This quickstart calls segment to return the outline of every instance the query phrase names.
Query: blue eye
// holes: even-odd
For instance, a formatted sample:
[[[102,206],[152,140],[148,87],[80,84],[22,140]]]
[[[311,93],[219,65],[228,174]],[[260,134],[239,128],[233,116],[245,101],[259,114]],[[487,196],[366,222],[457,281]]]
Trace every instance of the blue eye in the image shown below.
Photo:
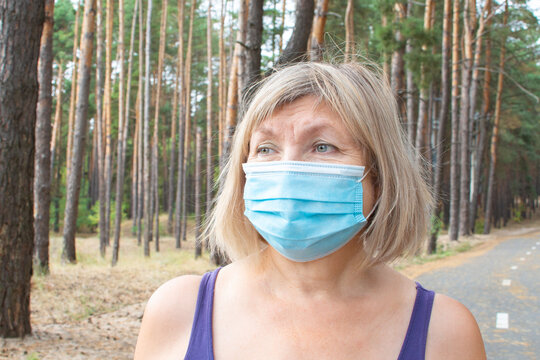
[[[319,144],[317,145],[316,146],[316,151],[320,153],[324,153],[329,151],[331,146],[332,145],[324,144]]]
[[[267,155],[271,153],[272,149],[271,149],[268,147],[260,147],[257,149],[257,153],[261,155]]]

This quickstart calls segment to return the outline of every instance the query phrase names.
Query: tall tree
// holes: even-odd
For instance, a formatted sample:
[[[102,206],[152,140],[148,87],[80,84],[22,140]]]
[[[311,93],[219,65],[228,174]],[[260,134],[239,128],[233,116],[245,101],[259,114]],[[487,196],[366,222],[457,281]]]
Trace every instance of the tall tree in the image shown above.
[[[438,116],[438,128],[435,148],[434,175],[434,182],[433,192],[435,199],[435,216],[438,217],[442,207],[441,201],[442,197],[440,193],[441,191],[442,174],[443,166],[442,162],[443,156],[446,124],[448,116],[450,88],[449,87],[449,68],[451,44],[450,40],[451,36],[451,20],[452,2],[449,0],[444,0],[443,21],[442,48],[441,83],[441,103]],[[428,250],[431,253],[435,253],[437,246],[437,239],[438,233],[437,229],[431,228],[430,239]]]
[[[459,218],[459,166],[458,168],[459,143],[459,65],[459,1],[453,2],[453,12],[452,59],[452,76],[451,125],[451,144],[450,167],[450,214],[449,235],[451,240],[457,240],[458,236]]]
[[[226,106],[227,102],[226,97],[227,96],[226,89],[226,79],[227,63],[225,51],[225,16],[226,4],[225,0],[222,0],[221,5],[220,25],[219,42],[219,60],[220,58],[219,67],[218,94],[219,109],[218,124],[218,159],[222,159],[223,141],[225,120]]]
[[[407,130],[408,140],[410,144],[415,144],[415,131],[416,119],[414,110],[415,108],[415,97],[414,95],[415,91],[414,76],[412,66],[408,60],[406,71],[406,85],[407,99],[406,103],[407,113]],[[410,36],[406,42],[405,52],[409,59],[413,51],[412,40]],[[413,15],[413,8],[414,0],[408,0],[407,5],[407,19],[412,19]]]
[[[255,83],[260,79],[261,73],[261,50],[263,26],[263,0],[249,0],[249,11],[247,24],[246,43],[246,48],[245,55],[246,59],[244,72],[246,75],[246,79],[243,85],[244,86],[243,93],[244,93]]]
[[[495,105],[494,119],[490,150],[490,160],[488,180],[488,187],[487,191],[484,221],[484,234],[490,233],[492,212],[493,192],[495,180],[495,169],[497,162],[497,154],[498,136],[500,121],[502,98],[506,49],[506,36],[504,36],[501,42],[501,50],[500,55],[498,81]],[[503,20],[503,28],[506,27],[508,20],[508,1],[506,0],[505,3],[505,10]]]
[[[38,69],[39,93],[37,107],[35,138],[36,153],[35,160],[34,199],[34,210],[35,218],[34,222],[37,265],[38,273],[49,273],[49,235],[51,174],[50,170],[51,156],[50,150],[51,136],[52,86],[53,44],[54,0],[45,0],[45,20],[41,37],[41,42]]]
[[[469,127],[469,117],[471,78],[472,65],[473,61],[473,40],[476,17],[476,0],[466,0],[464,5],[463,20],[464,24],[463,33],[462,72],[460,114],[459,135],[460,141],[460,196],[459,235],[470,235],[469,221],[470,171],[470,153],[469,144],[470,140]]]
[[[34,235],[32,206],[33,198],[32,194],[34,171],[34,135],[38,94],[37,66],[40,50],[40,39],[44,18],[44,2],[25,0],[18,1],[0,0],[0,68],[0,175],[0,230],[0,262],[3,266],[0,275],[0,337],[23,337],[31,332],[30,317],[30,283],[32,272],[32,259]]]
[[[345,30],[346,34],[345,51],[345,61],[350,61],[353,57],[355,52],[354,45],[354,0],[347,0],[347,4],[345,18]]]
[[[295,19],[295,25],[290,39],[278,60],[276,64],[281,65],[296,62],[304,60],[307,54],[307,46],[309,37],[311,33],[315,5],[313,0],[297,0],[296,4]]]
[[[85,0],[84,15],[81,38],[81,57],[79,62],[77,111],[75,115],[75,124],[73,153],[67,187],[63,234],[64,240],[64,245],[62,255],[63,259],[72,263],[76,263],[76,248],[75,243],[76,223],[78,212],[78,205],[81,182],[83,161],[86,139],[88,103],[93,50],[93,45],[95,26],[96,0]]]
[[[427,79],[426,70],[426,64],[423,62],[421,66],[421,72],[419,104],[416,138],[416,149],[419,156],[424,156],[427,160],[429,153],[428,122],[428,111],[429,93],[431,85]],[[431,30],[432,18],[434,14],[434,0],[426,0],[425,4],[424,23],[424,30],[427,34]],[[427,52],[428,48],[427,43],[422,44],[422,51]]]
[[[184,150],[185,114],[185,74],[183,54],[184,42],[183,37],[185,0],[178,0],[178,11],[177,20],[179,43],[177,59],[178,63],[178,68],[180,72],[179,77],[180,81],[178,86],[179,90],[178,95],[178,103],[179,108],[178,115],[178,127],[179,131],[178,142],[177,179],[176,190],[175,209],[174,228],[175,244],[176,248],[181,248],[181,227],[182,201],[183,193],[184,169],[183,165],[184,159]]]
[[[313,21],[310,43],[310,60],[315,61],[322,61],[324,42],[324,31],[328,9],[329,1],[327,0],[317,0],[317,3],[315,13],[315,17]]]
[[[196,145],[195,158],[195,258],[201,257],[202,253],[202,240],[200,235],[201,223],[201,184],[202,180],[201,167],[202,137],[202,129],[199,127],[197,127],[196,132],[196,137],[195,141]]]
[[[61,61],[58,65],[58,71],[56,83],[56,97],[55,114],[51,137],[50,150],[51,155],[50,168],[51,178],[53,178],[54,163],[57,145],[57,141],[56,140],[59,136],[61,126],[62,114],[62,94],[64,73],[63,64]]]
[[[124,86],[125,82],[124,61],[125,54],[124,43],[124,0],[119,0],[118,5],[118,13],[119,19],[117,51],[118,53],[119,88],[118,105],[118,130],[117,153],[117,168],[116,185],[115,208],[115,223],[113,249],[112,264],[114,266],[118,260],[119,250],[120,235],[122,216],[123,189],[124,183],[125,151],[128,127],[128,121],[129,117],[125,116],[124,111],[129,110],[124,107]],[[136,11],[135,9],[133,18],[135,19]]]
[[[211,0],[208,2],[207,25],[207,76],[208,81],[207,90],[207,114],[206,128],[207,132],[206,137],[206,202],[206,215],[210,212],[212,198],[213,178],[212,138],[213,128],[212,119],[213,115],[212,108],[212,93],[213,81],[212,58],[212,19],[211,14],[212,4]],[[261,35],[262,33],[262,15],[261,17]]]
[[[150,100],[151,96],[150,91],[150,63],[151,41],[151,27],[152,5],[152,0],[149,0],[147,4],[147,14],[145,52],[144,106],[143,125],[143,129],[144,175],[144,226],[145,230],[144,235],[144,256],[150,256],[150,251],[149,244],[151,240],[151,221],[152,217],[151,208],[151,169],[150,128]]]
[[[72,61],[73,65],[71,80],[70,103],[68,118],[68,128],[66,154],[66,179],[69,178],[69,174],[71,165],[71,161],[73,142],[73,132],[75,113],[75,107],[77,99],[77,92],[76,94],[77,86],[78,65],[79,61],[78,58],[79,42],[79,37],[80,5],[79,0],[77,0],[76,5],[75,25]]]
[[[391,68],[391,87],[398,101],[401,110],[402,110],[403,101],[402,97],[405,90],[403,82],[404,62],[403,56],[405,51],[404,42],[404,38],[401,29],[406,13],[405,5],[397,2],[394,6],[395,19],[397,27],[394,38],[396,43],[396,47],[392,53]]]

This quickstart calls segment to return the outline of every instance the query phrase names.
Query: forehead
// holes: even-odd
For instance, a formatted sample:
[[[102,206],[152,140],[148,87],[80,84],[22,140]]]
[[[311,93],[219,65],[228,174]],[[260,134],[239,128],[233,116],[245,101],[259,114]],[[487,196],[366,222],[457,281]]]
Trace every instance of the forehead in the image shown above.
[[[278,108],[268,117],[253,128],[252,135],[262,134],[279,133],[290,130],[294,131],[311,132],[327,128],[331,128],[342,132],[346,132],[345,125],[340,116],[324,101],[319,101],[315,96],[306,96]]]

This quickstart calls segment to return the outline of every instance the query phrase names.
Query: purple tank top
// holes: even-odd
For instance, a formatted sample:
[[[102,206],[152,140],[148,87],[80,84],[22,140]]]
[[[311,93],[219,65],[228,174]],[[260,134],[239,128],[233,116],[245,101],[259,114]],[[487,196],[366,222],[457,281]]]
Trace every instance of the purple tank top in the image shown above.
[[[185,360],[214,360],[213,350],[212,321],[213,302],[215,283],[220,268],[203,275],[199,289],[196,307],[191,334]],[[416,284],[417,293],[411,317],[405,339],[399,355],[398,360],[424,360],[427,334],[435,292],[424,289],[419,283]]]

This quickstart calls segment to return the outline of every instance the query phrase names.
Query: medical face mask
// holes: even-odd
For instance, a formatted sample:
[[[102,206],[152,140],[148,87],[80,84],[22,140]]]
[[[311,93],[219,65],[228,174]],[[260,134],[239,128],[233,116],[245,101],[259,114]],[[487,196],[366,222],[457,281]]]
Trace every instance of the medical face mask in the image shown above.
[[[257,162],[243,164],[246,180],[244,191],[245,215],[256,229],[271,246],[288,259],[299,262],[304,262],[322,258],[338,250],[354,237],[366,223],[362,210],[363,197],[362,182],[364,175],[364,167],[348,165],[291,161]]]

